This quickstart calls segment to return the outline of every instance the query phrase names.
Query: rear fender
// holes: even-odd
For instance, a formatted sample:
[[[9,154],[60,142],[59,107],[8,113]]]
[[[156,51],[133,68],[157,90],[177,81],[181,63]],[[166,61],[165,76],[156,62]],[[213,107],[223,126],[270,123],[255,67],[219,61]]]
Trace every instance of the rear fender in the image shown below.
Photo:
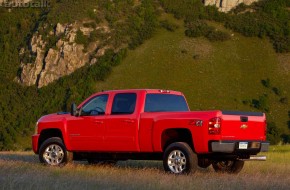
[[[184,130],[188,131],[188,132],[192,138],[191,141],[192,146],[195,144],[191,129],[190,128],[190,127],[185,125],[185,120],[178,120],[166,119],[162,119],[164,120],[159,120],[154,123],[153,128],[153,151],[156,152],[163,152],[163,148],[167,145],[163,143],[162,139],[162,135],[163,135],[165,131],[172,130],[172,131],[177,130]],[[180,141],[184,140],[182,138],[178,138],[179,142]],[[167,142],[169,142],[168,140]]]

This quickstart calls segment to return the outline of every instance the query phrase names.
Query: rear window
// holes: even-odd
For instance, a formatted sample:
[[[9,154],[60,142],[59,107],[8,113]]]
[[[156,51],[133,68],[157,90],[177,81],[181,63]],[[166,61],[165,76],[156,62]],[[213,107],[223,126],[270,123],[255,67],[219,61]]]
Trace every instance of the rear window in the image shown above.
[[[167,94],[147,94],[146,97],[145,108],[145,112],[166,112],[185,111],[189,111],[187,104],[184,97],[179,95]]]

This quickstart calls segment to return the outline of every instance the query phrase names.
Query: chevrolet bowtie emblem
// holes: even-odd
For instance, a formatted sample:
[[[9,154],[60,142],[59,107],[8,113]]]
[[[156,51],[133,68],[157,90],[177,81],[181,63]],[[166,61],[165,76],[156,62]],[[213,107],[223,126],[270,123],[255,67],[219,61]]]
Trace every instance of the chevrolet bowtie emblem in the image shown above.
[[[240,128],[242,129],[245,129],[249,127],[245,124],[244,124],[243,125],[242,124]]]

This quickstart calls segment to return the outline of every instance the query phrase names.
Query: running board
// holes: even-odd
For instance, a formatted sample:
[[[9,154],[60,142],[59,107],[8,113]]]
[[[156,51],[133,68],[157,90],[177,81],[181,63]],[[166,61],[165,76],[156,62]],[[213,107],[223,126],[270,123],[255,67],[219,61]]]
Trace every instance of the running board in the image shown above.
[[[248,161],[266,161],[266,156],[250,156],[250,158],[248,159],[241,159],[239,160]]]

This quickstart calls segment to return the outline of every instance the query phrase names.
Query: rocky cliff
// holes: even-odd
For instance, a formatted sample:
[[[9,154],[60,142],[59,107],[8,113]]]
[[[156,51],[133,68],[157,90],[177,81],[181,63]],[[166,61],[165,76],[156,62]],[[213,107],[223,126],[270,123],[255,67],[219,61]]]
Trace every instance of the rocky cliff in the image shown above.
[[[63,24],[58,23],[54,30],[50,31],[45,37],[38,32],[34,33],[31,39],[28,47],[24,47],[19,51],[20,57],[26,57],[26,59],[22,59],[20,69],[21,72],[16,80],[21,83],[28,86],[35,85],[39,88],[43,87],[65,75],[69,75],[77,69],[82,67],[86,64],[95,64],[100,56],[104,54],[106,49],[110,48],[110,45],[105,45],[99,40],[95,38],[94,41],[90,41],[86,48],[84,44],[76,43],[77,31],[81,32],[85,38],[89,38],[90,33],[94,31],[109,37],[111,32],[107,26],[90,26],[84,27],[83,23]],[[50,39],[57,39],[55,43],[51,45],[48,44]],[[47,30],[47,26],[44,26],[43,30]]]
[[[227,12],[231,10],[233,8],[242,3],[247,4],[245,5],[249,5],[253,3],[254,2],[260,1],[258,0],[204,0],[204,4],[207,5],[214,5],[219,8],[219,10],[223,12]]]

